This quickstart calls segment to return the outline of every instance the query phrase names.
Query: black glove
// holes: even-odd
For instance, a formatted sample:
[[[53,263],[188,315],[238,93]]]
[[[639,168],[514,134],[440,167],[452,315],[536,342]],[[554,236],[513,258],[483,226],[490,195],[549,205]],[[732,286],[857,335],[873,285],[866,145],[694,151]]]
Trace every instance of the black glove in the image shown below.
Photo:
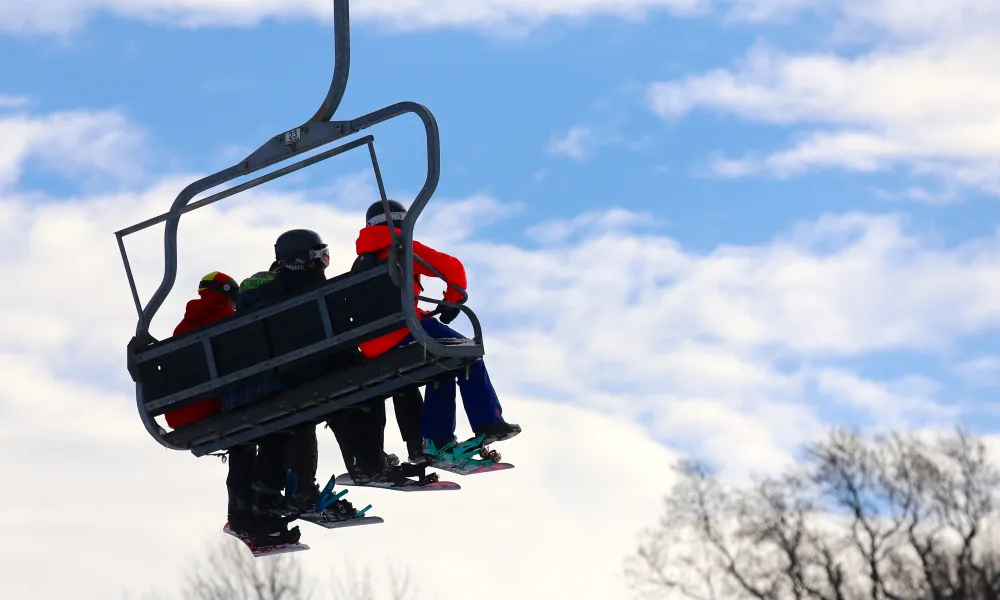
[[[440,321],[445,324],[448,324],[454,320],[460,314],[460,309],[456,307],[442,307],[439,314],[440,316]]]

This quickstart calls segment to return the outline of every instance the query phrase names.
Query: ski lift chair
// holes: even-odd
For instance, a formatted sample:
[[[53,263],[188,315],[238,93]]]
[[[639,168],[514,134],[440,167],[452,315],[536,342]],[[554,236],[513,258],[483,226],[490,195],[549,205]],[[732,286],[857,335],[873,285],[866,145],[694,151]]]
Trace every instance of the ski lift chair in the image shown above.
[[[456,304],[415,294],[412,284],[414,258],[440,276],[432,266],[413,254],[413,232],[416,221],[435,190],[440,176],[440,147],[437,123],[428,108],[412,102],[400,102],[352,120],[331,121],[346,89],[349,67],[349,0],[334,0],[335,62],[331,86],[318,112],[304,124],[270,139],[242,162],[190,184],[177,197],[168,212],[115,233],[139,319],[134,336],[127,345],[127,369],[135,384],[137,408],[144,427],[155,440],[168,449],[191,451],[196,457],[219,452],[301,424],[323,422],[339,411],[373,398],[386,398],[403,389],[455,374],[485,355],[479,319],[465,304],[469,296],[459,287],[463,300]],[[194,202],[195,195],[348,137],[381,122],[410,113],[421,119],[426,134],[427,172],[424,184],[407,212],[400,234],[394,233],[387,263],[359,273],[345,273],[302,295],[168,339],[156,340],[149,334],[149,325],[175,282],[177,267],[177,232],[181,215],[353,149],[367,146],[387,218],[389,207],[371,135],[361,137]],[[234,408],[168,432],[156,422],[156,416],[260,381],[280,379],[283,372],[325,360],[334,367],[315,378],[252,403]],[[124,244],[124,237],[165,221],[164,278],[146,306],[142,307]],[[435,340],[422,329],[415,307],[417,300],[458,308],[469,317],[475,334],[471,340]],[[352,360],[360,343],[402,327],[408,327],[416,342],[367,361]]]

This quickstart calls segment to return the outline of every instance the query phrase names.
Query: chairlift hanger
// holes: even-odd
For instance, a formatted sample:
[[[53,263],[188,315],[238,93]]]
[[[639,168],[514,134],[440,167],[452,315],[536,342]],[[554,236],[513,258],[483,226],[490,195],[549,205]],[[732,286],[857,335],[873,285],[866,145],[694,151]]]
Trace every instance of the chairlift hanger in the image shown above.
[[[436,188],[440,174],[440,145],[437,121],[425,106],[405,100],[351,120],[332,121],[346,90],[350,59],[349,0],[333,0],[335,63],[330,87],[318,111],[304,124],[274,136],[239,163],[189,184],[176,198],[168,212],[115,232],[138,317],[135,334],[127,346],[127,367],[136,385],[137,407],[146,430],[158,443],[172,450],[189,450],[197,456],[222,450],[307,421],[322,422],[336,410],[459,370],[485,354],[480,323],[474,312],[465,305],[468,295],[458,286],[447,284],[463,295],[458,305],[416,294],[411,285],[401,285],[414,279],[414,258],[440,277],[438,271],[413,252],[414,225]],[[372,126],[405,114],[417,115],[426,132],[427,170],[425,181],[404,218],[400,235],[390,228],[392,239],[387,264],[363,273],[338,275],[320,288],[259,311],[226,320],[189,333],[159,341],[150,335],[149,325],[175,283],[177,268],[177,233],[181,215],[359,147],[367,146],[387,219],[390,210],[371,135],[361,137],[191,203],[196,195],[360,132]],[[157,415],[260,379],[286,365],[348,348],[405,324],[417,342],[409,348],[395,350],[359,366],[340,370],[270,399],[167,432],[154,420]],[[145,307],[141,303],[124,244],[124,237],[165,221],[163,280]],[[417,300],[458,308],[471,319],[474,338],[461,344],[434,340],[421,327],[415,306]],[[251,365],[243,349],[265,345],[267,354]]]

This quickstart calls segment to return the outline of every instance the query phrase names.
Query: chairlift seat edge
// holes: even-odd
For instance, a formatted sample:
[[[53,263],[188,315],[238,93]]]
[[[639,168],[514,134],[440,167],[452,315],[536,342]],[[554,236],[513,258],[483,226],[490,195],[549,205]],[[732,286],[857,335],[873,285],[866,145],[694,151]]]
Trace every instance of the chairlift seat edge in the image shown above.
[[[197,455],[224,449],[308,421],[318,423],[326,420],[336,411],[376,397],[387,398],[400,389],[413,385],[418,385],[461,370],[477,358],[471,357],[438,358],[427,354],[423,347],[414,343],[356,365],[341,369],[292,389],[277,393],[271,397],[249,405],[217,414],[192,424],[175,429],[163,436],[169,443],[191,449]],[[223,441],[234,436],[244,438],[247,429],[257,430],[250,439],[230,440],[227,446],[201,452],[195,451],[205,444]],[[296,418],[299,423],[283,424],[290,417]],[[307,416],[295,415],[307,410],[313,411]]]

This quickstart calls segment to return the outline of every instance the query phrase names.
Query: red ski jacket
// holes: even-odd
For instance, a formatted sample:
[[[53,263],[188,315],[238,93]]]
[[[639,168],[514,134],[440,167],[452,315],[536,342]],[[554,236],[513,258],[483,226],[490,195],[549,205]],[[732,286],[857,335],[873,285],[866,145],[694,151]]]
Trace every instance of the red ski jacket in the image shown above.
[[[414,240],[413,245],[414,254],[426,261],[441,273],[445,281],[465,289],[467,285],[466,271],[463,264],[456,258],[444,253],[437,251]],[[375,225],[361,230],[356,243],[356,253],[360,255],[378,251],[377,257],[381,260],[387,258],[392,239],[387,225]],[[402,328],[358,345],[365,358],[370,359],[376,357],[390,350],[400,343],[409,333],[409,328]],[[423,275],[437,277],[418,261],[414,260],[414,294],[420,294],[419,278]],[[459,303],[462,298],[461,294],[449,286],[442,295],[447,302]],[[428,312],[417,307],[418,316]],[[397,233],[401,235],[401,231],[396,229]]]
[[[174,331],[174,337],[234,315],[234,311],[229,305],[227,297],[214,291],[202,290],[199,298],[187,302],[184,319],[178,324]],[[175,429],[198,421],[214,414],[220,410],[220,397],[206,399],[165,414],[168,426]]]

